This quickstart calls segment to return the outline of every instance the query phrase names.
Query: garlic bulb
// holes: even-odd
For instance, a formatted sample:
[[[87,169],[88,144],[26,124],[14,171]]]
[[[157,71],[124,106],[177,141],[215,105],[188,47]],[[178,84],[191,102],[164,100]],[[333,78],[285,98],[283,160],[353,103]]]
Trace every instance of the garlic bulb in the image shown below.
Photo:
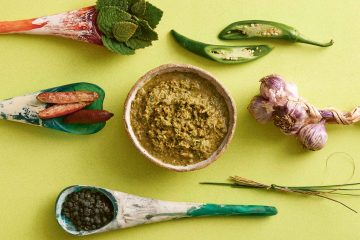
[[[248,108],[253,117],[259,122],[264,123],[269,122],[271,119],[278,128],[286,135],[296,136],[306,149],[315,151],[323,148],[327,141],[328,136],[324,124],[329,123],[345,125],[349,125],[360,122],[360,106],[348,112],[340,111],[334,108],[318,109],[299,96],[298,90],[295,84],[286,82],[283,78],[278,75],[273,74],[261,79],[260,94],[253,98]]]
[[[274,108],[275,110],[273,114],[273,119],[275,126],[279,127],[281,131],[285,134],[289,135],[293,135],[297,134],[299,130],[303,127],[305,123],[308,118],[307,108],[305,104],[303,102],[299,101],[288,100],[286,104],[283,106],[278,106]]]
[[[325,145],[327,141],[328,137],[327,132],[325,126],[325,121],[321,121],[321,122],[313,124],[309,124],[305,126],[299,131],[298,136],[298,137],[300,141],[304,147],[310,150],[315,151],[322,149]]]
[[[272,113],[274,112],[273,105],[266,99],[259,95],[253,98],[248,107],[248,109],[250,113],[258,122],[263,124],[268,122],[271,121],[272,117]]]
[[[261,84],[260,87],[260,92],[263,97],[271,102],[276,103],[277,106],[281,101],[282,103],[284,99],[286,99],[285,85],[287,84],[285,82],[280,76],[276,75],[270,75],[265,77],[260,80]]]

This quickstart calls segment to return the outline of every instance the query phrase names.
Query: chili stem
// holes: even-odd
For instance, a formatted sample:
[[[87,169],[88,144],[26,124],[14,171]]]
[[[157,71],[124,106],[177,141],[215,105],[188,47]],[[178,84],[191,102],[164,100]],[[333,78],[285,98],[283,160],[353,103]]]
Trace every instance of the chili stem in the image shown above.
[[[317,46],[324,47],[328,47],[332,45],[333,45],[334,41],[332,40],[327,43],[320,43],[315,41],[309,40],[301,36],[298,36],[296,40],[297,42],[304,43]]]

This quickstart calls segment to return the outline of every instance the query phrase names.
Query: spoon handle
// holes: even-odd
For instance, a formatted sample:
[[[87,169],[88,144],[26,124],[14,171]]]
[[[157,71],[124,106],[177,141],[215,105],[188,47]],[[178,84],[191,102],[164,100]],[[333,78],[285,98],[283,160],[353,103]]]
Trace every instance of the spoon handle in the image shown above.
[[[38,117],[38,112],[44,109],[46,105],[37,101],[36,98],[37,93],[12,98],[6,100],[0,101],[0,119],[8,120],[35,125],[41,125],[41,121]]]
[[[187,215],[191,217],[214,216],[268,216],[277,215],[277,209],[271,206],[253,205],[229,205],[207,204],[203,204],[198,207],[193,209],[189,209]]]
[[[275,207],[267,206],[245,205],[229,205],[207,204],[165,201],[140,197],[125,193],[117,192],[113,191],[117,204],[122,209],[118,211],[123,214],[118,215],[118,219],[117,223],[120,228],[126,228],[138,225],[170,220],[175,219],[191,217],[220,216],[271,216],[277,214],[277,210]]]

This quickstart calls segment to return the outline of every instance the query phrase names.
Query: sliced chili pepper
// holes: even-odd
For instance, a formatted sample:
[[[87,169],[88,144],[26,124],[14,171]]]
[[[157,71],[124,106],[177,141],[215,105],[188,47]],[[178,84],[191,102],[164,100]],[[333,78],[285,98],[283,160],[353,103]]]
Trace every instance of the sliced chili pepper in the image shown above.
[[[272,50],[273,49],[266,45],[235,46],[211,45],[204,43],[192,40],[172,30],[171,32],[174,37],[178,43],[188,50],[196,54],[218,62],[228,64],[236,64],[243,63],[255,60],[268,54]]]
[[[78,123],[83,124],[92,124],[101,122],[105,122],[107,121],[114,116],[114,114],[104,110],[81,110],[67,116],[63,119],[64,123],[70,124],[74,124]]]
[[[96,92],[82,91],[73,91],[69,92],[45,92],[38,95],[37,98],[40,101],[45,103],[62,104],[74,103],[83,102],[92,102],[97,100],[99,96],[100,95]]]
[[[78,111],[91,104],[93,102],[81,102],[79,103],[72,103],[68,104],[54,105],[41,111],[40,111],[38,115],[40,119],[48,119],[55,118],[67,115],[75,112]]]
[[[271,21],[257,20],[248,20],[244,21],[239,21],[231,24],[221,31],[218,38],[225,40],[235,40],[258,39],[282,39],[294,42],[299,42],[318,46],[323,47],[327,47],[333,45],[333,40],[327,43],[321,43],[314,41],[306,39],[299,31],[292,27],[281,23]]]

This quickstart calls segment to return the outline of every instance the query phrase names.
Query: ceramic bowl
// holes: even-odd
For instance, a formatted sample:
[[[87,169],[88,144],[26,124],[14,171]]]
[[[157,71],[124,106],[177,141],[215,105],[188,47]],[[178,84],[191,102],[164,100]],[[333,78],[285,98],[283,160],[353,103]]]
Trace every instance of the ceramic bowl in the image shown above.
[[[124,120],[127,133],[137,149],[148,159],[159,166],[172,170],[181,172],[197,170],[205,167],[217,160],[219,157],[225,150],[231,141],[236,127],[236,108],[233,100],[225,89],[216,78],[206,71],[192,65],[178,64],[167,64],[158,67],[148,72],[137,81],[130,91],[125,103]],[[154,156],[143,147],[137,138],[131,124],[131,112],[132,104],[135,99],[137,93],[141,88],[155,77],[155,76],[175,71],[180,72],[188,72],[197,74],[205,80],[212,84],[219,93],[224,99],[228,108],[229,118],[228,131],[222,142],[218,148],[209,158],[197,163],[191,165],[181,166],[163,162],[162,160]]]

